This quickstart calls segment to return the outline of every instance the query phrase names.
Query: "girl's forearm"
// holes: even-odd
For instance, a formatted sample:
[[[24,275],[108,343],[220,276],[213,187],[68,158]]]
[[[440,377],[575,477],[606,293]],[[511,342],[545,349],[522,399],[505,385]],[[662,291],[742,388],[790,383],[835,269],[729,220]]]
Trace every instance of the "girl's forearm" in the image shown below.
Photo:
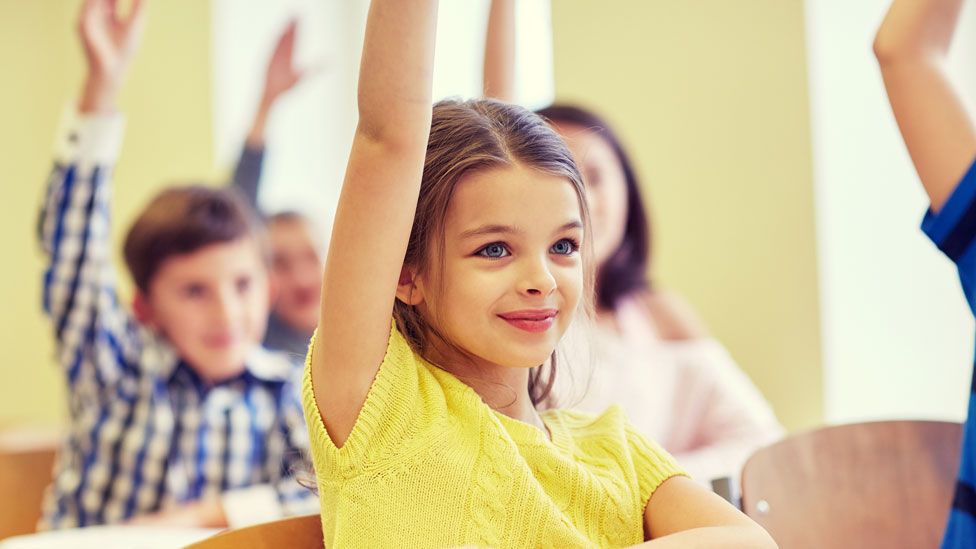
[[[431,116],[433,56],[437,9],[437,0],[373,0],[370,7],[360,71],[358,94],[359,116],[359,131],[375,140],[391,143],[426,141]]]
[[[656,539],[648,541],[634,547],[653,549],[769,549],[776,549],[777,545],[769,535],[758,526],[743,526],[706,527],[683,531]]]
[[[515,0],[492,0],[489,15],[487,27],[483,73],[483,96],[509,102],[515,101],[515,67],[516,63],[515,38]]]

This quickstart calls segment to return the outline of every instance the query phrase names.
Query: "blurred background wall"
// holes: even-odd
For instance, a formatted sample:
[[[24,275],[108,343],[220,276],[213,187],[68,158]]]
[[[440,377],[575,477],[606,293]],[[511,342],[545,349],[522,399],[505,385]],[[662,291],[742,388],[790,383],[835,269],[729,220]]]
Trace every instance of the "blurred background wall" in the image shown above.
[[[77,0],[46,0],[39,2],[0,0],[0,65],[5,73],[0,91],[2,130],[0,134],[0,156],[3,160],[4,184],[0,222],[3,255],[0,282],[0,400],[0,424],[24,421],[49,423],[59,421],[64,415],[63,380],[53,361],[52,333],[41,312],[41,277],[44,268],[35,232],[40,202],[51,166],[54,138],[63,110],[77,95],[81,85],[83,61],[74,21],[81,3]],[[113,190],[113,231],[118,243],[139,208],[165,183],[213,178],[215,174],[211,141],[210,11],[208,3],[195,0],[168,0],[152,3],[150,23],[120,99],[120,109],[126,114],[126,135]],[[124,300],[132,296],[127,276],[122,276]]]
[[[608,9],[609,3],[553,1],[554,54],[557,98],[593,106],[606,114],[628,146],[644,182],[653,222],[655,278],[662,287],[675,290],[689,299],[774,406],[782,422],[790,428],[810,426],[822,420],[822,377],[803,6],[801,2],[699,0],[692,2],[672,1],[624,2],[620,9]]]

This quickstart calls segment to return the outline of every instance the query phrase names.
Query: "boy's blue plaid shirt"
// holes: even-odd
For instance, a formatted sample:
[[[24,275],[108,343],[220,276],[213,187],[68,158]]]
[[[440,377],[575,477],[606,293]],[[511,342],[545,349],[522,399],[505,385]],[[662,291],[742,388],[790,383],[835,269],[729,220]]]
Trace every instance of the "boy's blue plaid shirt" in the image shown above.
[[[282,357],[257,347],[249,356],[245,372],[219,385],[206,385],[166,342],[136,322],[118,300],[110,234],[110,179],[121,141],[123,121],[120,116],[66,117],[39,224],[40,240],[50,262],[44,275],[43,304],[55,334],[57,359],[67,379],[70,428],[55,465],[53,482],[46,497],[42,527],[57,528],[116,522],[166,506],[221,495],[226,509],[248,507],[257,519],[314,510],[317,498],[295,480],[295,472],[306,470],[307,433],[298,394],[299,368]]]

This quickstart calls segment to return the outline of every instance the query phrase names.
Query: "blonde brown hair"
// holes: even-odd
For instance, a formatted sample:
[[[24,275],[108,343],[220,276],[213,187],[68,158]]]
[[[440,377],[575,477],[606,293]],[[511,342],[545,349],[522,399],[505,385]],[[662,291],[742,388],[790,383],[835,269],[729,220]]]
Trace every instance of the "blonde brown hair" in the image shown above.
[[[450,201],[461,178],[474,171],[519,164],[546,174],[565,178],[572,186],[578,197],[585,231],[589,231],[589,220],[582,177],[566,144],[541,117],[522,107],[488,99],[465,101],[447,100],[437,103],[434,107],[418,202],[404,263],[417,269],[420,274],[430,268],[431,245],[444,246],[444,224]],[[435,339],[453,347],[463,355],[469,354],[452,344],[412,306],[398,300],[394,304],[394,316],[398,326],[415,352],[426,358]],[[551,391],[555,377],[556,357],[553,351],[547,370],[543,364],[533,369],[529,377],[529,393],[534,405],[543,401]],[[592,295],[592,277],[589,269],[584,268],[584,296]],[[589,264],[584,253],[584,267]],[[589,300],[584,298],[584,308]]]

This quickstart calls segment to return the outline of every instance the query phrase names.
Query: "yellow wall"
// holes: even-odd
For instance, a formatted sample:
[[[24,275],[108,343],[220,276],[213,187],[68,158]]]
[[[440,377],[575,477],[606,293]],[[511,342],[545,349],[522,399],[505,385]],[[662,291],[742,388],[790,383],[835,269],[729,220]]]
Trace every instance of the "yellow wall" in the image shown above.
[[[53,358],[51,331],[40,311],[40,283],[43,264],[35,236],[37,213],[50,163],[54,135],[63,106],[78,93],[84,66],[74,20],[81,2],[77,0],[0,0],[0,65],[5,73],[0,91],[0,156],[3,160],[3,193],[0,235],[6,261],[0,272],[0,301],[4,309],[0,322],[0,424],[23,421],[52,423],[60,420],[65,412],[63,382]],[[127,116],[127,134],[115,180],[114,233],[117,244],[139,207],[165,183],[190,179],[211,179],[215,172],[212,167],[209,2],[194,0],[169,0],[149,3],[149,18],[144,40],[122,94],[120,108]],[[127,278],[119,262],[126,284],[124,300],[130,295]]]
[[[557,97],[597,108],[613,123],[636,160],[650,200],[655,232],[655,271],[658,282],[688,298],[763,391],[786,426],[793,429],[814,425],[822,421],[822,387],[811,158],[802,2],[775,0],[634,0],[608,3],[577,0],[553,0],[554,53]]]

